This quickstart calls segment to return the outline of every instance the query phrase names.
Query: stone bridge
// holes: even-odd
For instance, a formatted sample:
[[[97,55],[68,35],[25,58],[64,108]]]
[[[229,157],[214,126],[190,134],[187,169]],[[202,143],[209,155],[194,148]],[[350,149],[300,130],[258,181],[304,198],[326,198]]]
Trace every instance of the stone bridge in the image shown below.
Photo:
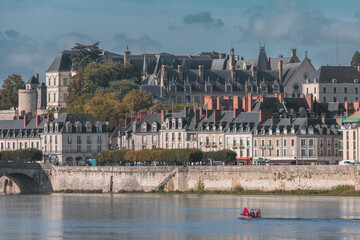
[[[232,190],[236,189],[269,191],[276,190],[328,190],[340,185],[353,185],[356,190],[360,190],[360,166],[338,166],[332,165],[310,166],[195,166],[188,167],[176,166],[98,166],[94,167],[86,166],[57,166],[46,164],[31,164],[6,162],[0,164],[0,192],[9,194],[14,193],[33,193],[57,191],[65,190],[115,192],[140,190],[147,191],[160,189],[185,191],[201,187],[206,190]]]
[[[16,193],[36,193],[47,192],[52,191],[52,185],[49,176],[51,173],[52,166],[47,164],[29,163],[2,162],[0,163],[0,192],[13,194]]]

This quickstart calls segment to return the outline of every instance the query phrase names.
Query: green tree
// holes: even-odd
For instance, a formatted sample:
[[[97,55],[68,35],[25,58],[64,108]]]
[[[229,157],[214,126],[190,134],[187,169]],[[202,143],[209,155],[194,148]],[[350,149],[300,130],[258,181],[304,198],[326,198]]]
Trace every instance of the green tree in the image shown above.
[[[18,107],[18,90],[21,89],[25,88],[25,84],[20,75],[14,74],[13,74],[7,78],[3,83],[3,88],[1,92],[1,97],[0,104],[3,109],[9,109],[12,107]]]
[[[102,51],[99,48],[99,42],[89,45],[84,45],[77,43],[75,45],[72,49],[74,52],[71,56],[72,64],[72,68],[76,71],[82,68],[85,68],[89,63],[94,62],[100,62],[101,60],[101,55]]]
[[[351,66],[354,67],[360,66],[360,53],[357,51],[356,51],[353,56],[351,62]]]
[[[94,97],[86,101],[83,107],[85,111],[92,114],[97,120],[102,121],[109,121],[109,129],[114,130],[115,123],[118,119],[123,118],[127,115],[129,111],[127,107],[116,98],[115,94],[111,93],[99,93]]]
[[[139,89],[139,85],[133,81],[131,80],[120,80],[116,81],[113,81],[109,83],[109,87],[104,90],[107,92],[111,92],[115,94],[119,100],[122,100],[127,93],[134,89]]]
[[[147,93],[145,91],[137,90],[134,89],[129,92],[123,99],[123,103],[126,105],[129,110],[129,112],[128,116],[131,116],[135,114],[141,110],[148,110],[153,105],[152,103],[151,96]]]
[[[158,113],[162,111],[160,110],[166,109],[164,104],[160,102],[157,102],[149,109],[154,112],[158,112]]]

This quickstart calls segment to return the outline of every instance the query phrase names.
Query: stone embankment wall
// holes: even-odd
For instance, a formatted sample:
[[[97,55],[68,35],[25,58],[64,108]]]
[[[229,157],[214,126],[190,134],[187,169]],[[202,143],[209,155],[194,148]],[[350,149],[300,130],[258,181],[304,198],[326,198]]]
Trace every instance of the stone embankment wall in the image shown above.
[[[357,166],[214,166],[184,167],[160,167],[162,166],[151,167],[82,167],[54,166],[49,176],[53,190],[57,191],[66,189],[79,190],[101,190],[104,192],[117,192],[123,190],[131,191],[138,190],[150,191],[159,189],[184,191],[199,188],[199,184],[204,190],[233,190],[237,189],[270,191],[273,190],[295,190],[299,189],[310,190],[325,190],[333,188],[340,185],[353,185],[358,190],[360,190],[360,168]]]

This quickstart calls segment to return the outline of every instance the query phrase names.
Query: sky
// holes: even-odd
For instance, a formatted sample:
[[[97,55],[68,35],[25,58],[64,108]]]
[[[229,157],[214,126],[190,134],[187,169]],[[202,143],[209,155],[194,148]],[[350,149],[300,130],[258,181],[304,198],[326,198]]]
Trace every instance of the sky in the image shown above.
[[[232,46],[235,50],[235,54],[248,59],[258,58],[259,42],[266,45],[267,57],[276,57],[280,54],[289,57],[291,48],[297,48],[297,54],[302,60],[306,51],[316,69],[323,65],[349,65],[354,52],[360,49],[360,0],[199,0],[48,0],[0,0],[0,82],[13,73],[20,74],[25,81],[36,73],[40,73],[40,80],[44,81],[45,72],[59,51],[72,48],[75,43],[90,44],[99,41],[102,49],[122,54],[127,45],[133,54],[168,52],[173,54],[192,55],[205,51],[214,51],[228,53]]]

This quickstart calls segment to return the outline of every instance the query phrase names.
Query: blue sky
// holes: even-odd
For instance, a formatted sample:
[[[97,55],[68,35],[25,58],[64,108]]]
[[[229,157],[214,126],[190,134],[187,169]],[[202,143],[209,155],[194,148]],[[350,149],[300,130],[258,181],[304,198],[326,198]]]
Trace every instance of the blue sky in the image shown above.
[[[257,58],[259,42],[265,43],[268,57],[275,57],[279,54],[289,55],[292,47],[297,47],[298,56],[302,59],[306,50],[316,68],[322,65],[336,65],[336,41],[339,45],[339,64],[348,66],[354,52],[360,49],[360,4],[358,0],[253,0],[228,0],[224,1],[214,0],[89,0],[0,0],[0,80],[5,79],[9,74],[18,73],[26,80],[34,73],[40,73],[42,80],[46,70],[58,52],[65,49],[69,49],[77,42],[85,44],[100,41],[102,49],[122,53],[128,44],[132,53],[150,53],[167,52],[177,54],[196,54],[202,51],[228,52],[232,45],[236,54],[247,58]]]

